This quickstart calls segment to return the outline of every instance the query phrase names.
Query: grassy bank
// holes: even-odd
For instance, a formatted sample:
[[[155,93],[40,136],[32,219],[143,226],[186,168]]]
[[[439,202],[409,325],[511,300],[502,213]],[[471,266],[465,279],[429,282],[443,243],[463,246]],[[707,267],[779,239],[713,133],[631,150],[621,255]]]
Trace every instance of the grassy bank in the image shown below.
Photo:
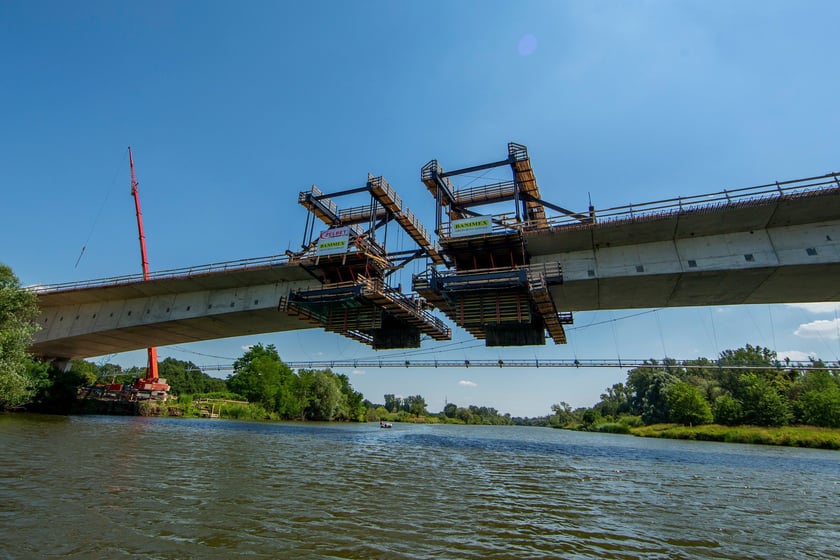
[[[723,442],[789,446],[840,450],[840,429],[824,428],[805,426],[771,427],[706,425],[691,427],[674,424],[658,424],[654,425],[630,428],[630,433],[636,436]]]

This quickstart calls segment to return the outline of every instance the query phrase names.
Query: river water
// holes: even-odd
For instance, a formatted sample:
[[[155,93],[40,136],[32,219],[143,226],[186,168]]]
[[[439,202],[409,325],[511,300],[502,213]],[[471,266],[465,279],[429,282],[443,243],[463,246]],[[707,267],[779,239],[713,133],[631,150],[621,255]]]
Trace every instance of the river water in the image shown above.
[[[840,558],[840,452],[647,439],[616,435],[578,433],[544,428],[394,424],[393,429],[380,429],[377,424],[299,424],[93,416],[63,417],[0,414],[0,558],[279,558]]]

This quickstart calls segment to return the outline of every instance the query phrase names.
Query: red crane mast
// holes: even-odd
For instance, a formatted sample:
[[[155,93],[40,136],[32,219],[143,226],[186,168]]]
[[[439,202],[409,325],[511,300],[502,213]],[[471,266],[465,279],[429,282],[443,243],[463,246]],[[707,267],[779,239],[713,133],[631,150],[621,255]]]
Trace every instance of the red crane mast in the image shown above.
[[[138,186],[131,149],[129,145],[128,149],[130,162],[131,184],[131,193],[134,199],[141,252],[143,275],[145,281],[150,279],[148,259],[145,240],[139,196]],[[141,381],[148,383],[153,383],[159,380],[157,354],[156,347],[148,347],[148,359],[146,379]]]

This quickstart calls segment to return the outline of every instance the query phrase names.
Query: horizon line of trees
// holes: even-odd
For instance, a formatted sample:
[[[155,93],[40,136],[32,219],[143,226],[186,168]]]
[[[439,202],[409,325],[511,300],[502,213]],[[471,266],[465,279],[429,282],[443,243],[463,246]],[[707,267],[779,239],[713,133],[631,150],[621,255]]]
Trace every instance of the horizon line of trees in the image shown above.
[[[748,345],[742,348],[722,351],[717,361],[704,358],[682,362],[667,360],[661,363],[651,360],[647,365],[628,371],[625,383],[617,383],[606,389],[595,406],[573,410],[566,402],[553,405],[550,420],[553,426],[564,427],[575,426],[584,429],[594,429],[600,424],[620,422],[635,424],[677,423],[687,425],[707,424],[772,426],[805,425],[840,428],[840,370],[827,368],[824,362],[812,359],[813,366],[826,369],[802,370],[785,367],[778,360],[775,352],[767,348]]]

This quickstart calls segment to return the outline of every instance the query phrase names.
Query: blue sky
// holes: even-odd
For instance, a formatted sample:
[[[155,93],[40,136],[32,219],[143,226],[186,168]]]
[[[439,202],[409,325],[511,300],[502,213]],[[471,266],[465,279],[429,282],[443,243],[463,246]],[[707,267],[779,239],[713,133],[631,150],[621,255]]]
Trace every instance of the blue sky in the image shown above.
[[[296,204],[297,193],[314,183],[327,192],[362,184],[368,172],[385,176],[424,223],[433,224],[433,202],[419,180],[419,167],[434,157],[447,169],[503,159],[508,140],[527,144],[544,199],[568,208],[605,207],[839,171],[837,102],[840,3],[832,2],[498,1],[408,2],[0,2],[0,261],[10,265],[24,284],[43,284],[136,273],[140,268],[125,146],[132,145],[138,172],[151,267],[158,270],[276,254],[299,245],[307,213]],[[487,350],[456,329],[454,345],[425,343],[418,357],[454,359],[712,357],[724,349],[759,343],[798,358],[810,354],[834,361],[840,354],[837,304],[820,306],[755,306],[577,313],[568,345]],[[516,415],[545,415],[553,402],[592,405],[605,387],[625,379],[622,369],[541,370],[348,370],[354,386],[376,402],[386,393],[422,394],[434,411],[448,402],[493,406]],[[313,330],[206,342],[158,350],[160,354],[203,364],[230,363],[251,343],[275,344],[286,360],[388,356],[336,335]],[[122,365],[142,364],[144,351],[109,357]],[[410,286],[410,268],[401,283]]]

